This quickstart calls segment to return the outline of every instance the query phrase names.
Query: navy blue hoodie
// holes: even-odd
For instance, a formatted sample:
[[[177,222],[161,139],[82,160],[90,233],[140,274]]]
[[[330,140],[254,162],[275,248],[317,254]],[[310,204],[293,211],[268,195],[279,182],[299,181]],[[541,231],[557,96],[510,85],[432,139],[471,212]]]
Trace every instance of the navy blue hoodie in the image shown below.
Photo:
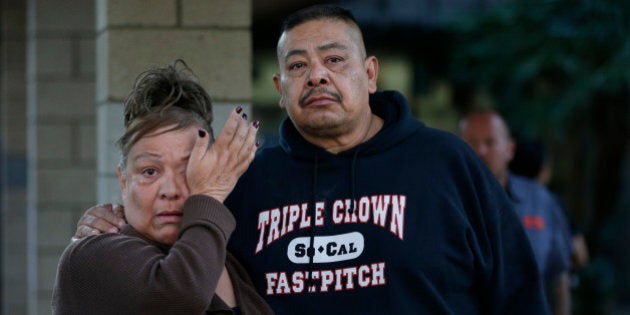
[[[237,228],[232,235],[229,248],[250,273],[257,289],[279,314],[547,314],[546,306],[532,251],[522,227],[503,189],[466,144],[452,134],[427,127],[412,117],[404,97],[397,92],[385,91],[370,95],[370,105],[373,112],[384,120],[384,126],[373,138],[347,151],[332,154],[306,141],[287,118],[280,126],[280,145],[261,151],[226,202],[237,220]]]

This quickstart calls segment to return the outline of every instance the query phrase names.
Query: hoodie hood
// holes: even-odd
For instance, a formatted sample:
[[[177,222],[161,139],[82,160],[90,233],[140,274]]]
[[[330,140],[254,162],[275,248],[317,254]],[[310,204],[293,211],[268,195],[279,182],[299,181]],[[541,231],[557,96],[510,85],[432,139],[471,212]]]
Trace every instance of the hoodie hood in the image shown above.
[[[403,95],[396,91],[380,91],[370,95],[370,106],[372,113],[378,116],[384,120],[384,124],[380,131],[373,137],[367,141],[355,147],[345,151],[339,152],[336,156],[354,155],[363,156],[372,155],[387,150],[391,147],[395,146],[401,141],[405,139],[424,126],[422,123],[418,124],[418,122],[412,115],[406,100]],[[312,160],[316,156],[325,159],[333,154],[328,152],[322,148],[312,144],[304,139],[299,133],[288,116],[282,122],[279,128],[279,132],[280,136],[279,143],[282,149],[288,154],[296,158]]]

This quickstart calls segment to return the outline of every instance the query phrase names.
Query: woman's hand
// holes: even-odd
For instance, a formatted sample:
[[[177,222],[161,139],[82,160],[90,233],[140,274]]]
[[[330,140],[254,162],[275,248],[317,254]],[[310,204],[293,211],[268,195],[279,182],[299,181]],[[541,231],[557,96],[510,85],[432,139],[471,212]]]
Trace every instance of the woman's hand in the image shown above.
[[[236,110],[232,111],[224,127],[214,143],[208,149],[209,137],[205,130],[199,130],[199,136],[193,149],[188,164],[186,174],[190,194],[204,194],[223,202],[232,191],[239,178],[247,169],[253,160],[258,146],[256,138],[259,122],[248,123],[246,114],[241,114],[242,109],[239,105]]]

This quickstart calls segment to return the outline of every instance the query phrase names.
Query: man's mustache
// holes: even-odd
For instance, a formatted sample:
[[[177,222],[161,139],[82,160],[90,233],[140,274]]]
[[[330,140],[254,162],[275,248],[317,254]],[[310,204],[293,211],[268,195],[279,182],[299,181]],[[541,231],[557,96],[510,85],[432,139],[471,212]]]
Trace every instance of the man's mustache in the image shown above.
[[[303,107],[306,101],[306,100],[314,94],[316,93],[319,94],[326,94],[334,98],[336,101],[341,102],[341,95],[337,93],[333,92],[330,91],[325,88],[313,88],[315,89],[308,90],[299,100],[299,105]]]

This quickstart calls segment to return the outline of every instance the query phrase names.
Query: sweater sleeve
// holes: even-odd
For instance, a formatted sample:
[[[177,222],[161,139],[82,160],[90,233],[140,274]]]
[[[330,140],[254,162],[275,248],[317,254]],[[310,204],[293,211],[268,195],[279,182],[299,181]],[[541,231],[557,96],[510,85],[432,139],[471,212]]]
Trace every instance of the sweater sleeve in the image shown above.
[[[181,314],[199,314],[204,312],[210,303],[225,264],[227,240],[235,227],[235,221],[228,209],[215,199],[205,196],[195,195],[189,197],[185,204],[179,238],[169,250],[157,244],[140,237],[118,234],[104,234],[87,238],[70,245],[61,257],[53,298],[53,307],[56,313],[127,314],[151,314],[158,313]]]

